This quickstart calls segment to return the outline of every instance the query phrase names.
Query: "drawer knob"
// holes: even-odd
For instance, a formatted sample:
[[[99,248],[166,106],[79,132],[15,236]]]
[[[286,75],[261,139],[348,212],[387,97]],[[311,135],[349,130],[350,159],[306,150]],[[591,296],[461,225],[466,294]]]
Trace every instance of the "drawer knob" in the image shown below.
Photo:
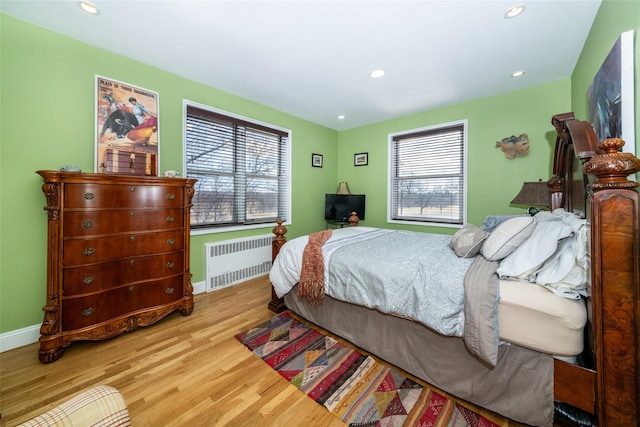
[[[87,317],[91,316],[93,314],[94,310],[94,308],[90,307],[82,310],[82,316]]]
[[[167,242],[169,245],[173,245],[175,244],[175,240],[173,239],[168,239]]]
[[[171,262],[167,262],[166,266],[169,268],[173,268],[175,265],[175,263],[170,261]]]
[[[94,224],[93,221],[87,220],[88,221],[84,221],[82,225],[83,225],[84,228],[92,228]]]
[[[171,193],[170,192],[167,196],[168,199],[170,200],[174,200],[175,198],[175,194]]]
[[[86,285],[88,285],[92,283],[95,279],[93,276],[87,276],[83,278],[83,283]]]
[[[136,191],[136,187],[135,186],[131,186],[130,189],[131,192],[135,192]]]
[[[94,194],[92,193],[86,193],[85,192],[84,197],[86,200],[90,200],[94,198]]]
[[[174,288],[172,287],[170,287],[166,289],[165,292],[165,293],[169,294],[173,294],[174,292]]]
[[[135,211],[131,210],[129,214],[131,215],[129,216],[134,216],[135,215]]]
[[[132,285],[128,288],[129,292],[134,292],[135,290],[135,286]]]
[[[172,222],[174,221],[174,217],[172,216],[168,216],[166,219],[167,222]]]
[[[93,248],[87,248],[83,250],[83,254],[86,256],[88,256],[92,255],[95,251],[95,249]]]
[[[136,236],[135,235],[131,235],[130,238],[131,241],[135,241],[136,240]]]
[[[136,264],[136,260],[135,259],[131,259],[129,262],[131,266],[134,266]]]

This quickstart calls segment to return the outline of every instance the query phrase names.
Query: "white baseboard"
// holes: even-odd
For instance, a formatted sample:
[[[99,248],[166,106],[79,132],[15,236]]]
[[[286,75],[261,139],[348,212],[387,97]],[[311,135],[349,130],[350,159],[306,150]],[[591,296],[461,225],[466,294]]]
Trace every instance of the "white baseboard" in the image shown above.
[[[0,334],[0,352],[3,352],[20,347],[38,342],[40,335],[40,324],[35,325]]]
[[[35,325],[0,334],[0,352],[4,352],[16,348],[38,342],[40,335],[40,324]],[[205,281],[192,283],[194,295],[206,292],[206,286]]]
[[[201,282],[192,283],[193,289],[193,293],[194,295],[207,292],[206,291],[206,282],[204,281],[199,281]]]

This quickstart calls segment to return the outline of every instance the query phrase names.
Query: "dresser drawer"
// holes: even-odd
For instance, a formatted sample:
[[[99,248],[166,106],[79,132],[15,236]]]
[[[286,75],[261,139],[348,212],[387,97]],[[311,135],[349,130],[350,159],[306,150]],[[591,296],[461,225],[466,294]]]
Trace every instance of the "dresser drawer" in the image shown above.
[[[151,279],[157,279],[183,273],[184,251],[161,255],[154,255],[135,257],[109,262],[78,267],[64,268],[63,273],[63,296],[70,296],[95,292],[106,290],[126,284]]]
[[[128,313],[177,301],[183,297],[183,275],[166,279],[130,285],[95,294],[79,297],[63,298],[62,305],[62,329],[67,330],[73,330],[93,325]]]
[[[78,238],[63,240],[63,267],[70,267],[128,258],[141,255],[158,254],[180,251],[184,249],[184,230],[175,231],[140,233],[132,233],[96,238]]]
[[[99,235],[108,233],[113,234],[123,232],[149,230],[172,229],[179,229],[183,227],[183,209],[177,208],[173,209],[137,209],[94,211],[64,211],[64,227],[65,235],[71,237],[78,236]]]
[[[65,209],[82,208],[120,208],[125,207],[129,208],[160,207],[180,207],[184,205],[183,195],[185,190],[181,187],[148,185],[111,185],[88,183],[84,184],[66,184],[64,195],[64,203]]]

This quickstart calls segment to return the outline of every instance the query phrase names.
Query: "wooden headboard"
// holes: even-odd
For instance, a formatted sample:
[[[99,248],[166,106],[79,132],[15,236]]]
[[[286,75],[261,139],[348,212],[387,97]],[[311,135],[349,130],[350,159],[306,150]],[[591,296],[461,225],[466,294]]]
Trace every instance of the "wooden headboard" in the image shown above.
[[[591,231],[591,297],[588,304],[590,326],[587,341],[587,368],[566,367],[562,362],[556,362],[556,378],[561,374],[568,379],[556,385],[555,398],[596,414],[598,426],[626,426],[637,425],[640,415],[640,284],[639,266],[640,250],[637,182],[628,180],[628,176],[640,171],[640,160],[631,154],[620,151],[625,142],[620,139],[607,139],[598,145],[596,136],[589,122],[576,120],[572,112],[553,116],[552,122],[558,133],[554,158],[553,175],[549,182],[552,209],[560,207],[588,217]]]
[[[597,138],[591,126],[588,122],[576,120],[572,112],[553,116],[552,123],[558,134],[556,140],[553,167],[553,176],[549,181],[551,196],[551,204],[552,210],[560,207],[584,217],[587,216],[587,208],[589,176],[583,172],[583,165],[597,153],[600,153]]]

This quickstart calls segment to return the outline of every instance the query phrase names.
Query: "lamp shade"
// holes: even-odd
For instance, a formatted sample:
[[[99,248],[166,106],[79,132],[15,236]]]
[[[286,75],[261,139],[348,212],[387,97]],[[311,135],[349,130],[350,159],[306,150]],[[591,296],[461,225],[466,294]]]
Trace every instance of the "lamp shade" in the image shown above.
[[[520,191],[511,202],[512,204],[523,205],[545,208],[550,209],[550,194],[547,182],[540,181],[536,182],[524,182]]]
[[[347,182],[340,182],[338,187],[336,191],[336,194],[343,194],[347,195],[351,194],[351,191],[350,190]]]

